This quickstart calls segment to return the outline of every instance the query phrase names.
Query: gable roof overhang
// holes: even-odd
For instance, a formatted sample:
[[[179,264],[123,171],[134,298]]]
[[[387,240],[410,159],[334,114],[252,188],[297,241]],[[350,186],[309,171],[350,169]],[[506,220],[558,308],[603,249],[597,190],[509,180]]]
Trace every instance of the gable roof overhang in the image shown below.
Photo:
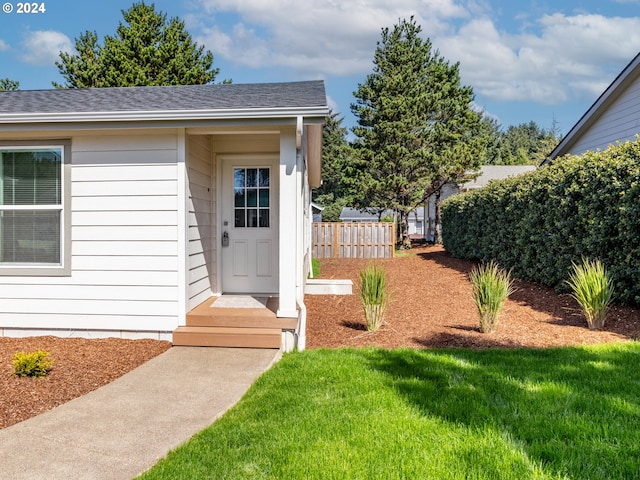
[[[540,165],[545,165],[554,159],[569,153],[574,145],[582,136],[626,89],[631,84],[640,76],[640,52],[622,71],[578,121],[550,154],[549,157]]]
[[[0,131],[43,129],[90,129],[116,127],[122,128],[173,127],[202,127],[212,125],[261,125],[296,124],[298,117],[304,118],[306,123],[323,122],[329,111],[323,81],[307,81],[263,84],[236,84],[78,89],[70,89],[0,92]]]
[[[26,129],[30,126],[38,128],[54,127],[58,126],[65,129],[76,128],[98,128],[111,125],[122,128],[123,123],[145,127],[156,125],[167,127],[179,126],[194,127],[203,126],[209,124],[231,125],[252,124],[261,125],[285,123],[295,125],[298,116],[305,118],[305,123],[316,123],[323,122],[328,112],[328,107],[296,107],[294,108],[256,108],[205,110],[126,111],[86,112],[60,112],[50,113],[44,112],[22,113],[0,113],[0,128]]]

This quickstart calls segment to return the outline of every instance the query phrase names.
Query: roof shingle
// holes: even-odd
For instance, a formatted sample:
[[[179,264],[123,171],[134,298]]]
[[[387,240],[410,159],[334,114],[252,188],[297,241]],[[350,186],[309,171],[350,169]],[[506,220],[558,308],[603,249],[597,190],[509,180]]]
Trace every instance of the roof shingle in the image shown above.
[[[249,84],[230,84],[175,86],[102,88],[84,89],[29,90],[10,92],[0,92],[0,114],[46,113],[115,112],[138,112],[171,111],[250,109],[269,108],[323,107],[327,105],[325,90],[323,81],[305,81],[297,82]]]

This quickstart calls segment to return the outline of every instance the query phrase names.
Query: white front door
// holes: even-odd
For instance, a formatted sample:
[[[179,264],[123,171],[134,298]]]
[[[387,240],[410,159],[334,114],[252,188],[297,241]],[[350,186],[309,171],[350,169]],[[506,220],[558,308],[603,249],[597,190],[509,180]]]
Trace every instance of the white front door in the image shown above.
[[[278,293],[278,177],[279,157],[272,155],[257,155],[255,156],[225,156],[220,159],[222,163],[222,185],[220,242],[222,269],[222,291],[226,293]]]

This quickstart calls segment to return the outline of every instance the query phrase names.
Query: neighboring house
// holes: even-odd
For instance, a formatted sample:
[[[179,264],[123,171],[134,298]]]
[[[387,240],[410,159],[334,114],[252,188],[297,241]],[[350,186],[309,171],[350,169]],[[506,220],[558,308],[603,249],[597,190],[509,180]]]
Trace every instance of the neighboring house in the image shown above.
[[[480,167],[481,174],[476,178],[458,185],[451,183],[445,185],[441,193],[441,202],[453,195],[463,192],[485,187],[490,181],[503,179],[514,176],[523,174],[536,169],[534,165],[485,165]],[[427,217],[426,222],[425,239],[432,242],[435,237],[435,196],[431,195],[426,202]]]
[[[324,211],[324,207],[314,202],[311,203],[312,211],[312,221],[315,222],[322,222],[322,212]]]
[[[374,213],[365,212],[352,208],[344,207],[340,215],[340,220],[344,222],[378,222],[380,218],[395,216],[393,210],[385,210],[380,216]],[[409,235],[418,235],[422,238],[424,221],[424,207],[420,207],[409,214]]]
[[[310,262],[310,187],[320,186],[321,128],[329,111],[323,81],[271,84],[245,84],[0,92],[0,336],[40,335],[149,337],[170,340],[176,327],[184,326],[187,313],[217,294],[238,293],[277,296],[275,317],[294,320],[290,338],[304,340],[304,287]]]
[[[549,159],[545,160],[544,165],[555,158],[570,154],[578,155],[590,150],[604,149],[618,141],[634,140],[637,134],[640,134],[640,54],[638,54],[623,70],[580,119],[552,152]]]

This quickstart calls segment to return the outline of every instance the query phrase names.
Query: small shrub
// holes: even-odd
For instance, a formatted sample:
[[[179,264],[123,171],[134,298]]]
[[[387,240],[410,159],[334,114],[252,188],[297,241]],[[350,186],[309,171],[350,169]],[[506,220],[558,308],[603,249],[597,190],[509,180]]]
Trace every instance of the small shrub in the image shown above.
[[[360,272],[360,296],[364,309],[366,325],[368,331],[375,331],[380,327],[383,322],[389,299],[386,282],[386,277],[384,269],[380,266],[372,265],[368,265],[365,270]]]
[[[603,264],[597,259],[593,261],[583,258],[581,265],[572,264],[573,270],[570,275],[570,278],[566,282],[570,287],[572,291],[572,296],[579,304],[586,318],[589,329],[600,329],[604,327],[605,320],[611,304],[613,293],[613,284]]]
[[[483,264],[472,269],[470,276],[473,288],[473,296],[480,315],[480,330],[484,333],[490,333],[496,328],[498,321],[498,317],[505,300],[513,291],[512,281],[510,273],[500,268],[497,263],[492,261],[487,264]]]
[[[45,377],[53,365],[53,360],[47,360],[50,354],[51,353],[41,350],[37,351],[28,353],[22,352],[15,353],[13,359],[14,375],[22,377],[28,376],[31,377]]]

